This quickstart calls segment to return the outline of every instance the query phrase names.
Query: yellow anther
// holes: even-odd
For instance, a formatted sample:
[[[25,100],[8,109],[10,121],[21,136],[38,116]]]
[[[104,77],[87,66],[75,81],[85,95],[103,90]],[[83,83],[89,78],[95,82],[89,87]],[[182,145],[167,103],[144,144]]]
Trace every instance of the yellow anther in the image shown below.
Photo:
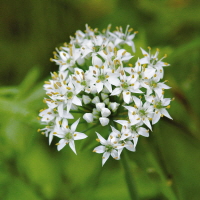
[[[156,105],[154,105],[154,108],[156,108]]]
[[[45,132],[41,132],[42,135],[45,135]]]
[[[151,50],[151,47],[148,46],[147,48],[150,50]]]
[[[125,55],[127,51],[124,51],[122,54],[123,57]]]
[[[146,68],[147,66],[147,64],[143,64],[143,67]]]
[[[133,66],[130,62],[129,65],[128,63],[129,67],[133,67]]]
[[[103,50],[104,54],[107,55],[109,54],[105,51],[107,50]]]
[[[66,85],[66,81],[64,79],[63,84]]]
[[[139,108],[135,105],[134,106],[135,108]]]
[[[122,70],[120,71],[121,75],[124,75],[124,71]]]
[[[162,115],[161,113],[161,117],[164,117],[163,113]]]
[[[113,68],[112,71],[113,74],[115,72]]]
[[[70,87],[66,87],[66,89],[71,90],[71,88]]]
[[[130,93],[131,92],[126,92],[126,95],[129,95]]]
[[[117,141],[114,141],[116,142],[112,142],[115,144],[117,144]]]
[[[75,71],[77,72],[75,73],[79,75],[81,73],[79,71]]]
[[[125,136],[128,136],[128,134],[125,134]]]
[[[120,137],[122,135],[119,134],[116,136]]]
[[[149,56],[147,54],[143,54],[143,56]]]
[[[78,134],[74,134],[74,137],[78,136],[76,135]]]
[[[55,145],[60,145],[60,143],[56,143]]]
[[[93,74],[96,74],[96,72],[97,71],[93,70]]]
[[[167,54],[165,54],[164,57],[165,59],[167,56]]]
[[[162,73],[162,69],[160,69],[160,73]]]
[[[157,49],[155,50],[159,52],[161,50],[159,48],[155,48]]]
[[[56,84],[60,87],[63,85],[59,82],[56,82]]]
[[[102,66],[101,69],[104,69],[104,66]]]
[[[52,73],[57,77],[58,77],[58,74],[55,72]]]
[[[67,130],[69,127],[67,124],[66,126]]]
[[[132,79],[133,78],[136,76],[132,75]]]
[[[102,157],[102,159],[105,159],[105,157]]]
[[[98,83],[102,81],[98,80],[95,82]]]
[[[162,95],[163,94],[166,92],[162,91]]]
[[[175,97],[174,97],[170,100],[173,101],[175,100]]]
[[[42,129],[38,129],[37,132],[40,132],[41,130]]]
[[[100,139],[98,138],[95,140],[98,142],[100,142]]]
[[[129,85],[134,86],[133,82],[132,84]]]
[[[96,150],[93,150],[93,152],[96,152]]]
[[[122,143],[121,146],[124,146],[126,144]]]
[[[171,108],[170,107],[170,105],[166,106],[167,109]]]
[[[138,118],[135,120],[140,120],[140,118]]]
[[[147,118],[151,121],[152,121],[152,118]]]
[[[131,28],[127,31],[129,32],[133,31],[133,28]]]
[[[42,118],[38,117],[37,116],[37,120],[40,120]]]
[[[169,65],[169,64],[165,62],[164,65]]]
[[[53,132],[53,134],[57,134],[57,132]]]
[[[50,58],[50,62],[53,62],[53,58]]]
[[[45,84],[50,84],[52,83],[48,81],[44,81]]]
[[[154,74],[154,77],[158,76],[156,75],[158,74]]]
[[[62,125],[62,121],[59,121],[59,124]]]
[[[114,138],[112,137],[114,136],[110,135],[110,139]]]
[[[134,31],[134,34],[137,34],[138,32],[139,31]]]
[[[59,88],[54,82],[54,88],[57,89]]]

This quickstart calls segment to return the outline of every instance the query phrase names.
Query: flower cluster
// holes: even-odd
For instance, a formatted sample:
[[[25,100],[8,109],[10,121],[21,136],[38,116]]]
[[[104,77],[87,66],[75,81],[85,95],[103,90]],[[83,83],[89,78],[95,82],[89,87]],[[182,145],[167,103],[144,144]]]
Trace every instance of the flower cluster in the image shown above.
[[[119,160],[122,152],[124,148],[134,152],[137,144],[139,135],[149,137],[149,129],[152,130],[152,125],[158,122],[161,116],[165,116],[171,119],[170,115],[166,109],[170,107],[171,98],[164,98],[164,90],[169,88],[162,79],[164,74],[164,67],[170,65],[162,61],[167,55],[158,60],[159,49],[152,55],[150,46],[147,51],[141,48],[142,56],[134,63],[132,58],[135,51],[135,48],[133,40],[137,32],[127,26],[124,34],[122,27],[117,27],[115,31],[110,32],[110,26],[101,32],[86,25],[86,32],[77,31],[71,39],[69,44],[65,44],[54,52],[54,58],[50,59],[59,66],[59,71],[51,74],[51,79],[45,82],[44,88],[48,97],[43,100],[48,107],[41,110],[39,115],[42,123],[46,125],[44,129],[38,129],[49,138],[49,145],[55,136],[61,139],[57,144],[57,149],[61,150],[67,143],[76,154],[74,141],[83,139],[87,137],[86,133],[76,132],[76,129],[79,123],[89,123],[90,128],[94,126],[98,126],[107,127],[106,132],[101,133],[103,136],[96,132],[100,144],[92,151],[98,153],[103,153],[102,164],[104,164],[110,155],[115,159]],[[76,121],[70,125],[69,121]],[[125,49],[133,49],[129,52]],[[104,137],[108,137],[107,141]]]

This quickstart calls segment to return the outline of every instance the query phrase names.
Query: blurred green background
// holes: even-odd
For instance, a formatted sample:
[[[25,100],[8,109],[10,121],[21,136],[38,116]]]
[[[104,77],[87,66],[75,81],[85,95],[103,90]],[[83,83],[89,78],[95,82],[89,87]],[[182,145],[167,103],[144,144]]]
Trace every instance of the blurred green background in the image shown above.
[[[94,154],[91,147],[80,150],[77,143],[77,156],[67,147],[58,153],[54,144],[49,147],[47,138],[37,133],[37,129],[42,127],[36,119],[40,109],[44,107],[43,99],[45,95],[43,88],[43,81],[48,80],[51,71],[57,71],[57,66],[49,61],[53,50],[64,42],[69,42],[69,36],[74,34],[77,29],[85,30],[85,23],[89,24],[93,28],[97,28],[101,30],[111,23],[113,28],[120,25],[124,27],[128,24],[140,33],[135,38],[136,46],[146,48],[151,45],[153,51],[159,47],[161,58],[166,52],[169,56],[164,60],[172,65],[165,69],[165,79],[169,80],[168,85],[173,88],[166,93],[166,97],[175,97],[175,101],[171,103],[170,113],[174,121],[164,118],[155,126],[149,138],[140,137],[136,152],[128,154],[131,173],[141,200],[171,200],[175,199],[192,200],[200,200],[200,108],[199,104],[200,90],[199,82],[200,72],[200,1],[196,0],[91,0],[8,0],[1,1],[0,13],[0,100],[0,199],[7,200],[107,200],[130,199],[124,176],[124,170],[120,161],[109,159],[102,169],[101,164],[101,155]]]

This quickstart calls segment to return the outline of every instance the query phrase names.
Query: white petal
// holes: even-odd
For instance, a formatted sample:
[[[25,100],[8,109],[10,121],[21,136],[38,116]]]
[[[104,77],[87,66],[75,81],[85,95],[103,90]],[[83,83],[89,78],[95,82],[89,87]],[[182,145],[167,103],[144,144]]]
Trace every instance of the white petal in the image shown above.
[[[78,120],[71,125],[71,131],[74,132],[75,131],[78,124],[80,120],[80,117]]]
[[[58,112],[60,117],[63,117],[63,103],[62,103],[58,105]]]
[[[172,118],[169,114],[167,110],[164,108],[163,108],[160,110],[161,114],[162,114],[170,119],[172,119]]]
[[[109,121],[109,119],[104,117],[100,117],[99,120],[102,126],[104,126],[108,125]]]
[[[120,88],[116,88],[112,91],[111,95],[117,95],[121,93],[121,89]]]
[[[152,120],[152,124],[154,124],[158,122],[160,118],[160,114],[161,115],[159,111],[158,113],[154,113],[153,119]]]
[[[76,152],[74,140],[71,140],[69,143],[70,148],[74,151],[75,154],[78,154]]]
[[[107,142],[100,134],[96,132],[97,135],[99,139],[101,144],[104,145],[108,144],[107,143]]]
[[[82,106],[82,103],[80,99],[76,96],[74,96],[72,102],[74,104],[80,106]]]
[[[115,149],[111,151],[111,155],[114,159],[119,160],[117,149],[116,151]]]
[[[93,151],[96,153],[104,153],[105,151],[105,146],[101,145],[101,146],[96,147]]]
[[[130,141],[129,141],[127,142],[126,143],[125,148],[129,150],[130,151],[135,152],[135,148],[134,144]]]
[[[93,56],[92,59],[92,64],[93,66],[98,65],[100,67],[103,65],[102,60],[98,57],[97,56]]]
[[[59,145],[57,145],[57,150],[59,151],[63,148],[64,148],[66,144],[66,140],[65,139],[61,139],[59,142]]]
[[[76,134],[76,136],[74,136],[74,140],[79,140],[84,139],[89,136],[86,135],[86,134],[78,132],[75,132],[74,135]]]
[[[123,94],[123,98],[125,102],[125,103],[129,104],[131,99],[131,93],[129,92],[124,91]]]
[[[103,166],[110,156],[110,153],[109,152],[105,152],[103,155],[102,160],[102,166]]]
[[[151,131],[152,129],[151,125],[148,119],[146,117],[143,121],[148,127]]]
[[[102,91],[103,87],[103,83],[101,82],[97,83],[96,84],[96,88],[98,93]]]
[[[141,135],[145,137],[149,137],[149,133],[148,130],[142,127],[141,127],[137,129],[138,134]]]
[[[133,95],[133,99],[135,103],[138,108],[141,107],[142,103],[142,101],[138,98],[134,96]]]
[[[109,91],[111,94],[112,92],[112,87],[110,83],[109,82],[105,82],[104,84]]]
[[[93,114],[91,113],[85,113],[83,116],[83,120],[84,118],[87,122],[88,123],[94,122],[93,121]]]

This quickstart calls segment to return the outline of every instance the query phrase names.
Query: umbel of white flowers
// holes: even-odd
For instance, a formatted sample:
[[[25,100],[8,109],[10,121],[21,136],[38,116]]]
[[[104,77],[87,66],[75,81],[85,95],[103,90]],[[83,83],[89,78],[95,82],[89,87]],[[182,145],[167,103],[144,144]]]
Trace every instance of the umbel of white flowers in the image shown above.
[[[101,32],[86,25],[85,33],[79,30],[75,32],[75,37],[70,37],[70,44],[65,44],[54,52],[54,58],[50,59],[59,66],[58,72],[52,73],[50,81],[45,81],[44,88],[48,97],[43,99],[48,108],[42,109],[39,114],[41,122],[46,126],[42,129],[38,129],[49,138],[49,145],[52,141],[54,136],[60,138],[60,141],[56,144],[58,151],[68,144],[72,150],[76,153],[75,144],[75,140],[80,140],[88,137],[85,133],[75,132],[80,120],[86,123],[91,123],[91,126],[107,126],[108,133],[96,133],[100,144],[92,152],[103,154],[102,159],[102,166],[111,155],[115,160],[120,160],[120,155],[124,149],[134,152],[137,144],[139,135],[149,137],[149,129],[152,130],[152,124],[156,123],[164,116],[171,118],[166,108],[170,108],[170,98],[164,98],[164,90],[171,88],[164,83],[167,81],[162,81],[164,73],[163,67],[170,65],[162,60],[167,56],[165,55],[158,60],[159,48],[153,55],[149,46],[147,52],[141,48],[142,58],[137,58],[134,64],[132,60],[135,49],[133,40],[137,32],[127,26],[124,34],[122,27],[117,27],[115,31],[110,32],[110,26]],[[79,119],[74,119],[74,113],[79,113]],[[68,125],[69,119],[75,121],[72,125]],[[125,48],[132,49],[132,52],[128,52]],[[90,134],[95,134],[95,132],[90,131]]]

